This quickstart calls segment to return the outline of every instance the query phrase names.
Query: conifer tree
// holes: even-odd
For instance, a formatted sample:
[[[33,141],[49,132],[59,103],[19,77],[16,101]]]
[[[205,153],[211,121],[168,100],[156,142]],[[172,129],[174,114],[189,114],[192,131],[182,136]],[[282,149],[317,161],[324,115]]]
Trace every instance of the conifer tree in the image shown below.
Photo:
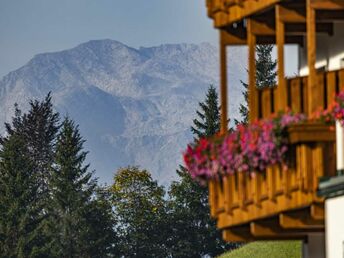
[[[23,114],[16,104],[15,109],[15,116],[12,121],[12,124],[7,123],[5,124],[7,136],[0,138],[0,143],[5,142],[8,137],[15,134],[20,135],[23,139],[27,147],[28,155],[33,163],[35,168],[36,178],[39,182],[39,189],[42,199],[46,198],[43,194],[47,194],[50,174],[50,168],[53,162],[54,156],[54,147],[56,135],[59,129],[59,114],[53,110],[50,92],[43,101],[30,101],[30,108],[28,112]]]
[[[216,89],[211,85],[208,89],[206,96],[205,102],[200,102],[199,105],[201,109],[196,111],[198,118],[193,120],[194,126],[190,127],[192,132],[198,139],[204,137],[208,137],[213,135],[219,131],[220,127],[220,113],[218,101],[218,95]]]
[[[170,200],[169,207],[173,226],[172,237],[170,243],[170,249],[173,257],[201,257],[206,255],[215,256],[222,253],[227,249],[233,247],[233,245],[225,243],[222,239],[220,231],[217,230],[215,222],[211,219],[209,210],[208,199],[208,189],[200,185],[192,179],[185,167],[180,166],[177,172],[181,180],[172,183],[169,192]],[[220,110],[218,102],[218,96],[215,88],[210,86],[206,95],[205,101],[199,104],[201,111],[196,111],[200,120],[194,118],[194,125],[191,129],[195,137],[196,142],[200,137],[210,137],[219,131],[220,127]]]
[[[257,55],[256,62],[256,87],[260,89],[267,87],[272,87],[276,86],[276,77],[277,73],[276,71],[277,61],[272,59],[272,53],[273,45],[258,45],[256,48]],[[241,103],[239,107],[239,111],[242,117],[241,121],[236,120],[235,122],[236,124],[240,123],[247,124],[248,122],[249,109],[248,108],[248,84],[242,81],[241,82],[243,89],[242,93],[244,98],[244,103]]]
[[[39,198],[39,185],[36,180],[35,173],[36,168],[28,153],[26,144],[21,135],[13,134],[7,138],[6,141],[2,144],[0,154],[0,257],[4,257],[8,258],[15,257],[45,257],[48,251],[46,242],[43,236],[44,224],[44,216]]]
[[[92,198],[95,193],[96,187],[96,182],[92,177],[92,173],[88,171],[89,165],[84,165],[87,152],[83,151],[83,145],[84,141],[81,136],[78,129],[70,119],[66,118],[62,124],[61,130],[57,138],[55,162],[50,184],[52,197],[51,202],[51,225],[53,237],[52,249],[53,247],[55,257],[98,257],[103,253],[107,254],[111,247],[112,243],[111,236],[107,236],[114,232],[108,228],[112,226],[98,227],[97,220],[102,218],[94,218],[98,215],[105,219],[110,220],[109,208],[104,203],[98,202]],[[104,229],[103,235],[99,240],[103,245],[95,245],[96,240],[97,230]],[[107,210],[100,211],[105,207]]]

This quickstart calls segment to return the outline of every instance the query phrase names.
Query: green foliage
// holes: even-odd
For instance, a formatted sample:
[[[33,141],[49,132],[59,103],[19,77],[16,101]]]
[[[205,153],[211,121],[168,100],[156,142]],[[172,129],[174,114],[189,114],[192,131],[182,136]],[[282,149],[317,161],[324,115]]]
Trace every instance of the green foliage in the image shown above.
[[[272,59],[271,52],[272,54],[273,45],[258,45],[256,48],[257,55],[256,64],[256,84],[257,88],[274,87],[276,84],[276,69],[277,61]]]
[[[37,179],[33,176],[35,168],[31,159],[28,155],[28,151],[25,142],[20,135],[14,134],[6,139],[2,146],[0,153],[0,257],[43,257],[46,250],[45,242],[42,238],[44,223],[44,216],[41,211],[42,207],[40,205]]]
[[[222,253],[231,247],[231,245],[224,243],[221,237],[221,233],[216,228],[216,222],[210,218],[208,200],[208,189],[201,186],[192,179],[185,168],[181,166],[177,172],[180,178],[180,181],[172,183],[169,193],[170,199],[169,206],[171,225],[173,229],[170,245],[170,249],[173,257],[201,257],[205,255],[209,255],[213,257]]]
[[[177,172],[181,180],[172,183],[169,193],[170,200],[169,205],[171,216],[173,231],[170,247],[172,252],[173,257],[201,257],[205,255],[215,256],[232,247],[232,245],[225,243],[222,239],[220,232],[217,230],[215,222],[210,217],[208,201],[208,189],[201,186],[192,179],[185,167],[180,166]],[[191,129],[194,134],[196,142],[201,137],[210,137],[219,131],[220,127],[220,109],[218,103],[218,96],[214,87],[210,86],[206,95],[205,101],[199,104],[201,111],[196,111],[201,121],[194,119],[194,125]]]
[[[114,177],[114,182],[110,189],[112,198],[117,221],[118,219],[117,228],[120,254],[126,257],[167,257],[166,240],[166,235],[167,231],[164,227],[166,224],[166,210],[164,196],[165,193],[163,187],[159,186],[151,177],[148,171],[139,169],[138,167],[128,167],[120,169]]]
[[[81,136],[78,129],[70,119],[67,118],[63,121],[61,130],[57,138],[55,162],[52,175],[50,187],[51,191],[51,223],[54,255],[57,257],[104,257],[111,248],[112,240],[114,233],[111,229],[112,225],[110,204],[106,202],[103,195],[98,199],[93,199],[92,197],[97,186],[96,181],[92,179],[92,173],[88,171],[88,165],[83,165],[87,154],[83,149],[83,145],[84,141]],[[105,219],[99,224],[100,219]]]
[[[218,101],[218,95],[215,88],[211,85],[208,89],[206,96],[205,102],[200,102],[199,105],[201,109],[200,111],[196,111],[198,118],[193,120],[194,126],[190,127],[192,132],[197,138],[200,138],[214,135],[216,133],[220,130],[220,113]]]
[[[277,61],[272,59],[272,54],[273,45],[258,45],[256,48],[257,55],[256,62],[256,87],[260,89],[267,87],[274,87],[276,84],[276,77],[277,73],[276,72]],[[243,123],[247,125],[249,116],[248,99],[248,84],[242,81],[241,82],[243,89],[242,93],[244,98],[244,103],[241,103],[239,107],[239,111],[242,118],[241,121],[235,120],[235,124]]]
[[[258,242],[254,242],[246,245],[236,250],[226,253],[219,257],[220,258],[267,258],[302,258],[302,242],[298,241],[260,241]]]

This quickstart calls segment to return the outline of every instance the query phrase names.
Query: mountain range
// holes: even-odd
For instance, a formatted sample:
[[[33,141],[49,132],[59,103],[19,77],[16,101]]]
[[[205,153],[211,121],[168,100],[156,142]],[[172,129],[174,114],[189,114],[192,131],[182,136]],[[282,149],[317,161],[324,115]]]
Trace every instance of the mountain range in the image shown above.
[[[55,108],[63,116],[68,115],[79,124],[81,133],[86,140],[85,149],[89,151],[88,160],[101,182],[110,183],[115,172],[120,166],[137,165],[150,171],[155,179],[165,185],[177,178],[175,171],[182,160],[182,152],[192,138],[190,127],[199,107],[198,102],[203,100],[210,83],[217,87],[219,82],[218,49],[208,43],[194,44],[166,44],[154,47],[133,48],[114,40],[90,40],[69,50],[35,55],[28,63],[3,77],[0,82],[0,134],[4,133],[4,122],[9,121],[13,115],[15,102],[24,112],[28,107],[28,100],[33,99],[43,99],[47,93],[51,91]],[[228,79],[229,83],[229,110],[231,118],[238,117],[238,106],[243,100],[240,80],[246,80],[246,53],[244,48],[232,48],[229,53]]]

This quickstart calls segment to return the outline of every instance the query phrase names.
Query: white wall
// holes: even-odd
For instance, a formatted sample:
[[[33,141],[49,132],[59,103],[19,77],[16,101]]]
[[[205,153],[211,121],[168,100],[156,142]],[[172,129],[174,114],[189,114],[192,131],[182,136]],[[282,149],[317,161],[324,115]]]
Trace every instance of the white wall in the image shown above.
[[[317,37],[317,57],[316,68],[319,68],[325,66],[328,71],[335,70],[342,68],[341,62],[344,58],[344,23],[338,23],[340,22],[334,24],[334,36],[329,36],[325,34],[319,34]],[[307,43],[305,40],[304,47],[299,47],[299,54],[300,60],[299,62],[300,66],[299,73],[302,77],[308,74],[307,61]]]
[[[326,258],[344,258],[344,196],[339,196],[341,197],[332,198],[325,201],[325,207],[326,217],[325,221],[326,241]]]

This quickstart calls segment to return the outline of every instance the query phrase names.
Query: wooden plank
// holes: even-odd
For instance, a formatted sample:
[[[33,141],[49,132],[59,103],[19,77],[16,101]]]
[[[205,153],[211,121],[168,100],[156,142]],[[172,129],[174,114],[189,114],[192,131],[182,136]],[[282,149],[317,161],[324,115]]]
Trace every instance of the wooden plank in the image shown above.
[[[339,72],[338,70],[338,77],[339,89],[340,91],[344,90],[344,70],[340,70]]]
[[[209,180],[208,182],[209,196],[210,214],[212,218],[216,218],[217,212],[216,214],[217,208],[217,197],[215,187],[215,181],[213,180]]]
[[[285,76],[284,59],[284,55],[285,33],[285,25],[280,16],[280,7],[278,4],[276,7],[276,34],[277,56],[277,76],[278,80],[277,93],[277,99],[274,100],[278,103],[278,107],[277,111],[280,110],[284,110],[287,106],[287,90]]]
[[[308,115],[309,115],[309,105],[308,100],[309,96],[308,91],[308,79],[307,77],[303,77],[302,80],[302,112]]]
[[[248,50],[248,62],[249,84],[249,121],[252,122],[258,118],[258,91],[256,87],[256,63],[255,59],[256,49],[256,36],[253,34],[252,29],[252,20],[248,18],[247,24],[247,28]]]
[[[228,130],[228,118],[227,111],[228,107],[227,100],[227,57],[226,46],[224,43],[224,32],[220,30],[220,69],[221,83],[220,87],[221,109],[221,134],[226,134]]]
[[[301,107],[302,96],[301,95],[301,80],[300,78],[290,79],[291,95],[291,109],[295,112],[300,113],[298,112],[302,112]]]
[[[279,10],[279,16],[282,22],[287,23],[292,23],[297,22],[295,23],[302,22],[306,22],[306,18],[305,15],[299,12],[294,9],[289,8],[278,5]]]
[[[339,10],[344,9],[344,4],[343,0],[311,0],[312,8],[316,9],[327,10]]]
[[[289,214],[285,214],[283,213],[279,215],[279,222],[282,228],[287,229],[301,229],[303,230],[318,229],[321,231],[325,230],[324,229],[324,220],[316,220],[310,217],[309,212],[310,211],[305,210],[301,210],[303,211],[298,211],[293,213],[293,215]]]
[[[271,106],[271,102],[272,102],[270,89],[265,89],[260,93],[262,93],[262,97],[261,100],[262,100],[260,104],[262,107],[262,118],[266,118],[270,117],[271,113],[272,113]]]
[[[325,109],[325,101],[324,103],[325,97],[325,87],[324,82],[325,74],[323,73],[321,73],[316,75],[317,93],[317,100],[318,98],[317,105],[317,109]]]
[[[227,175],[223,177],[223,181],[224,197],[224,208],[226,213],[228,214],[232,214],[232,212],[233,198],[232,193],[234,189],[231,188],[231,180],[232,176],[228,175]]]
[[[308,113],[312,113],[316,111],[318,104],[319,99],[318,95],[318,91],[316,78],[316,70],[315,66],[316,62],[316,35],[315,16],[316,16],[314,7],[312,9],[312,0],[307,0],[307,8],[306,6],[307,14],[307,57],[309,73],[308,78]]]
[[[327,106],[330,106],[334,101],[334,100],[336,93],[336,72],[328,72],[326,75],[326,79],[327,83],[326,87],[327,91],[327,97],[326,95],[327,101]]]

